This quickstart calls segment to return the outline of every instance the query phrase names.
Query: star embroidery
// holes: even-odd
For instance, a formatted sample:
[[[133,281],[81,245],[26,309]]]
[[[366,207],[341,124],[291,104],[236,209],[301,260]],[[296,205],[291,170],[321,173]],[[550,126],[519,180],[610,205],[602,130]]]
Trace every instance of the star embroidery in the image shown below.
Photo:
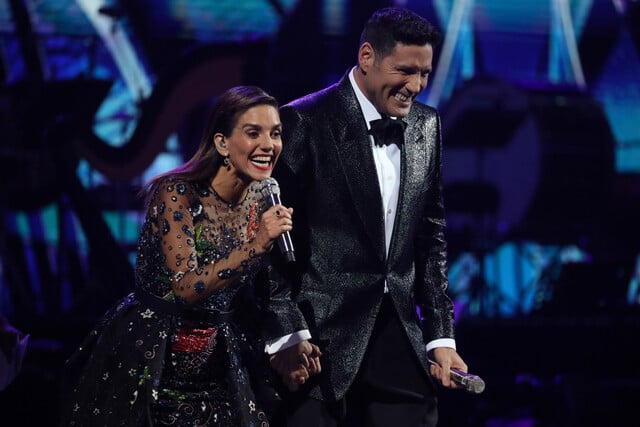
[[[149,309],[146,309],[145,311],[141,313],[141,316],[144,318],[151,318],[153,316],[154,312]]]

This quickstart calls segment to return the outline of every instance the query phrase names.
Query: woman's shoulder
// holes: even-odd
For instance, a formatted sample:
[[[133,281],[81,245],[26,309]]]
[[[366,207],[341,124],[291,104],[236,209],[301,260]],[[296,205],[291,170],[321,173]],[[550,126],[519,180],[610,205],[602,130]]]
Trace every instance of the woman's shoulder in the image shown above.
[[[176,202],[179,200],[183,200],[187,199],[189,205],[195,204],[204,197],[208,195],[210,191],[207,184],[202,182],[190,180],[174,175],[169,175],[158,179],[154,182],[150,189],[149,207],[163,203]]]
[[[157,191],[167,193],[175,193],[180,196],[185,195],[198,195],[204,191],[208,191],[208,186],[204,183],[199,181],[189,180],[183,177],[174,175],[170,175],[159,179],[156,183],[156,187]]]

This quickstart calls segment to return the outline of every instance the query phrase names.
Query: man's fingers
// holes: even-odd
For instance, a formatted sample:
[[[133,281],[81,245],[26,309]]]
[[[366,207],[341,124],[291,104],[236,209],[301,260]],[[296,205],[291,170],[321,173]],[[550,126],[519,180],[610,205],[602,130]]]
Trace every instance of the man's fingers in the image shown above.
[[[309,364],[308,371],[310,375],[314,375],[319,373],[321,369],[320,362],[319,358],[315,357],[310,357],[309,360]]]
[[[314,344],[310,344],[312,345],[312,351],[309,356],[310,364],[310,368],[309,370],[311,374],[317,374],[321,372],[321,368],[320,357],[322,354],[318,346]]]
[[[312,351],[309,356],[313,358],[319,358],[322,354],[322,353],[317,345],[313,344],[312,345]]]
[[[313,357],[315,358],[311,358],[311,364],[310,362],[311,368],[310,373],[313,374],[319,374],[321,371],[321,365],[319,357]]]
[[[295,391],[308,380],[310,376],[321,372],[321,367],[319,358],[321,354],[319,347],[306,341],[302,347],[291,347],[273,355],[269,358],[272,368],[280,375],[283,382],[290,391]]]
[[[308,370],[311,376],[312,375],[317,374],[318,372],[316,361],[315,357],[310,359],[310,364]]]
[[[299,360],[303,367],[308,368],[309,366],[309,359],[307,355],[308,354],[302,353],[299,356]]]

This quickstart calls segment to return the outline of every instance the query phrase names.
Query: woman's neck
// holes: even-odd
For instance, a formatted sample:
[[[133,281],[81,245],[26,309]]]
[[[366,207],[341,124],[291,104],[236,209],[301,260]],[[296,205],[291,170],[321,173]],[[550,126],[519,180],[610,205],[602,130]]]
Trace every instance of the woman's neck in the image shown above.
[[[233,205],[240,203],[245,198],[250,182],[248,181],[244,181],[228,173],[223,169],[216,174],[211,183],[211,187],[218,195],[221,198],[226,202]]]

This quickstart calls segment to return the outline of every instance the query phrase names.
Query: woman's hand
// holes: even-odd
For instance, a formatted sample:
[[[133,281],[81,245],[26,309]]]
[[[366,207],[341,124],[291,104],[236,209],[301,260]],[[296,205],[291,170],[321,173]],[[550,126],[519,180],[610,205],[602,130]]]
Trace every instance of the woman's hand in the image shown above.
[[[275,240],[284,233],[292,230],[293,226],[292,218],[293,208],[287,208],[279,204],[271,207],[262,214],[254,242],[256,249],[258,255],[269,252],[273,247]]]

